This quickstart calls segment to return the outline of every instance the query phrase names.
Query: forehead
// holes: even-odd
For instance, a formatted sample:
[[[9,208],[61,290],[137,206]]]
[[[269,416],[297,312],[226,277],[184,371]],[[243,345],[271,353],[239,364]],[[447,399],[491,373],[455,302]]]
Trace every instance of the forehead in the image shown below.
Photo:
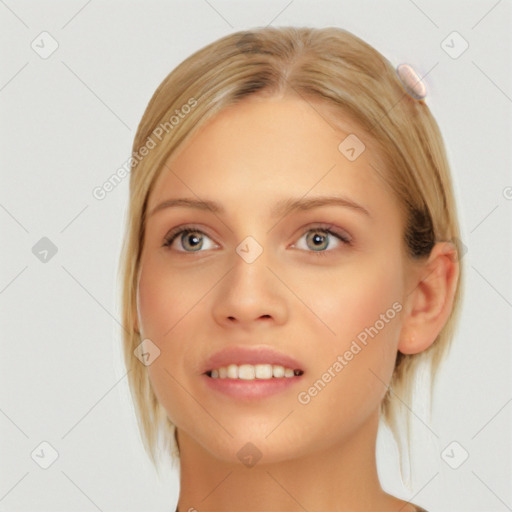
[[[273,199],[339,192],[361,202],[367,201],[376,205],[390,197],[379,174],[382,165],[373,142],[358,125],[346,117],[338,116],[334,122],[332,115],[321,104],[293,97],[265,98],[253,96],[237,104],[229,106],[207,122],[175,154],[170,156],[155,184],[148,205],[149,211],[159,202],[170,197],[213,197],[220,202],[241,206],[250,204],[254,207],[267,207]]]

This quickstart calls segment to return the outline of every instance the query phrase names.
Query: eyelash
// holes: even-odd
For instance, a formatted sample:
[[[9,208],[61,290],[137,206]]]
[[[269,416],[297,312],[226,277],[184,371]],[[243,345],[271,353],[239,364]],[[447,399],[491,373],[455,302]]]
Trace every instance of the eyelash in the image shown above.
[[[195,233],[199,233],[208,236],[205,232],[193,226],[186,226],[177,228],[169,233],[165,238],[163,246],[169,248],[177,237],[182,234]],[[331,225],[322,225],[312,227],[303,232],[300,238],[311,231],[320,231],[332,235],[341,241],[344,245],[351,246],[353,241],[347,236],[329,229]],[[329,250],[322,251],[306,251],[314,254],[317,256],[328,256]],[[180,251],[178,252],[191,253],[195,251]]]

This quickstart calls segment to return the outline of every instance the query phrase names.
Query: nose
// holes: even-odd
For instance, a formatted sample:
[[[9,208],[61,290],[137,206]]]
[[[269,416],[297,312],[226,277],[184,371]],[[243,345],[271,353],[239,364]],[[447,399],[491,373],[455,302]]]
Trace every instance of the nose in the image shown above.
[[[288,315],[287,300],[287,290],[276,276],[276,270],[271,268],[267,254],[264,250],[254,261],[240,256],[236,251],[231,261],[231,268],[216,288],[213,304],[213,315],[217,323],[224,326],[238,326],[246,328],[263,323],[277,325],[285,323]]]

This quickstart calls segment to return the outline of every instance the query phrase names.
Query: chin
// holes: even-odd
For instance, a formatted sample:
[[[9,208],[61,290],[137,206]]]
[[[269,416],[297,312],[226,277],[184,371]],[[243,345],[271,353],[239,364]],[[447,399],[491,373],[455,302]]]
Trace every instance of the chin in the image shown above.
[[[284,429],[279,434],[275,431],[268,436],[272,429],[264,429],[257,431],[253,428],[251,433],[242,431],[236,432],[227,427],[233,436],[223,435],[221,439],[204,439],[201,443],[204,449],[219,460],[229,464],[242,464],[250,468],[257,465],[278,463],[294,459],[308,453],[307,448],[296,443]],[[279,423],[274,423],[273,429]]]

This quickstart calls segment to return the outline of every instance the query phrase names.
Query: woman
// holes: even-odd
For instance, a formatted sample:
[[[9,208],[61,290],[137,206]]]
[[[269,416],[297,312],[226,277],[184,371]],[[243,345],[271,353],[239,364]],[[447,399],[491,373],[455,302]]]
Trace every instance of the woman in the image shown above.
[[[195,53],[171,72],[157,89],[142,118],[133,144],[128,223],[122,262],[125,360],[145,446],[155,465],[162,454],[179,459],[180,488],[177,510],[256,511],[422,511],[420,507],[386,493],[380,486],[375,459],[376,436],[381,415],[402,443],[399,426],[407,424],[402,404],[408,404],[416,368],[426,364],[434,373],[449,346],[460,308],[461,280],[459,231],[449,169],[440,132],[425,102],[405,87],[390,63],[368,44],[343,29],[264,28],[226,36]]]

